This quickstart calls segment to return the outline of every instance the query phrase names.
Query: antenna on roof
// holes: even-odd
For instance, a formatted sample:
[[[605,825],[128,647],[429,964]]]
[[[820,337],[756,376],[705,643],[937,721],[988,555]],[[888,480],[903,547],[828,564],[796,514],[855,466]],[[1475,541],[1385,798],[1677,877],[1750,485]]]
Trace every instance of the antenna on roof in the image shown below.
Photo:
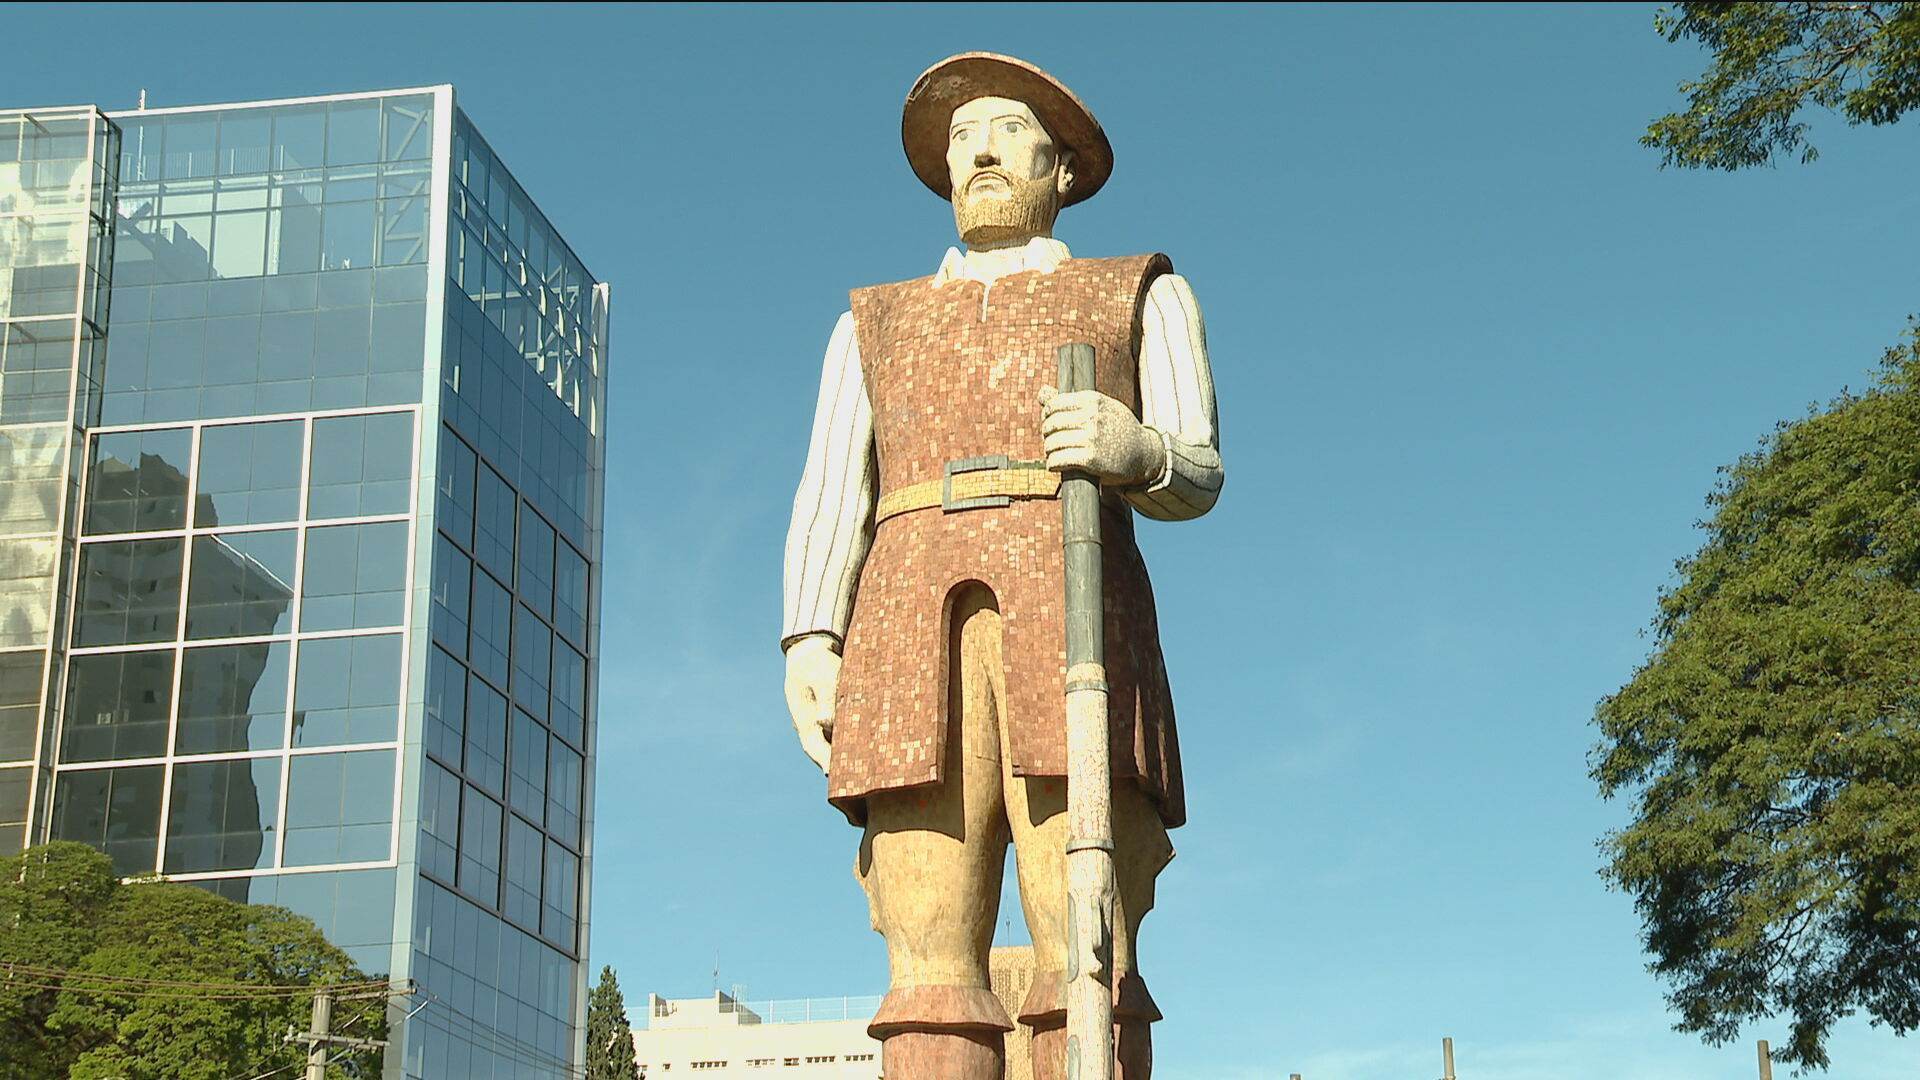
[[[138,96],[138,103],[137,108],[143,112],[147,107],[147,92],[145,88],[140,88]]]

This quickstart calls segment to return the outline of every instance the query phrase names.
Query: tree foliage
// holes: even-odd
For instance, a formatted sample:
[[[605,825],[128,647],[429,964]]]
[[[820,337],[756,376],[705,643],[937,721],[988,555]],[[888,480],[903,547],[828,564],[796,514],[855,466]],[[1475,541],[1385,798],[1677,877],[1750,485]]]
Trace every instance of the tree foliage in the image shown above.
[[[1798,153],[1804,163],[1818,157],[1800,115],[1808,104],[1839,112],[1851,123],[1890,124],[1920,103],[1920,2],[1688,2],[1661,9],[1655,19],[1656,30],[1672,41],[1692,38],[1711,52],[1711,64],[1700,79],[1681,83],[1688,107],[1654,120],[1641,142],[1662,152],[1665,165],[1732,170],[1770,162],[1776,154]]]
[[[308,1030],[312,995],[288,989],[366,980],[310,920],[279,907],[239,904],[192,886],[154,881],[120,882],[106,856],[82,844],[52,843],[0,860],[0,983],[0,1080],[228,1080],[306,1061],[305,1047],[287,1042],[288,1029]],[[334,1012],[334,1032],[378,1039],[384,1031],[384,996],[337,1002]],[[360,1052],[329,1068],[329,1077],[379,1075],[378,1053]]]
[[[1791,1038],[1775,1055],[1803,1067],[1826,1067],[1825,1036],[1837,1019],[1860,1012],[1902,1034],[1920,1027],[1920,329],[1887,355],[1877,384],[1778,429],[1730,469],[1710,497],[1705,546],[1678,564],[1678,582],[1659,597],[1654,653],[1621,690],[1599,703],[1592,774],[1604,796],[1632,795],[1633,820],[1602,842],[1609,882],[1634,896],[1653,970],[1666,981],[1680,1028],[1719,1044],[1735,1038],[1743,1023],[1776,1015],[1791,1019]]]
[[[639,1076],[632,1030],[617,978],[611,966],[603,966],[598,982],[589,995],[586,1080],[638,1080]]]

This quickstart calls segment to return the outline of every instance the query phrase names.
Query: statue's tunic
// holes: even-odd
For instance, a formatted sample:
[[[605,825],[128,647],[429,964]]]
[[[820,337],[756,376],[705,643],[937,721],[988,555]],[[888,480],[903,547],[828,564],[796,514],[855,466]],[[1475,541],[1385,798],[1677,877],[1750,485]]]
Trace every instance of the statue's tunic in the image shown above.
[[[950,600],[961,585],[976,580],[993,591],[1003,617],[1008,700],[1001,702],[1016,776],[1066,776],[1064,582],[1061,505],[1054,499],[1016,499],[1006,508],[913,511],[881,520],[861,573],[838,682],[829,799],[859,825],[867,794],[941,781],[947,722]],[[1164,255],[1067,260],[1050,272],[1027,270],[987,283],[960,277],[935,287],[931,277],[855,290],[850,297],[866,389],[872,405],[880,496],[941,475],[949,461],[995,454],[1026,462],[1042,460],[1040,388],[1057,383],[1059,345],[1090,342],[1097,354],[1096,388],[1140,413],[1139,348],[1142,303],[1154,278],[1172,270]],[[1135,781],[1155,800],[1168,827],[1184,823],[1185,807],[1174,720],[1149,580],[1133,536],[1132,510],[1110,494],[1103,501],[1105,642],[1114,774]]]

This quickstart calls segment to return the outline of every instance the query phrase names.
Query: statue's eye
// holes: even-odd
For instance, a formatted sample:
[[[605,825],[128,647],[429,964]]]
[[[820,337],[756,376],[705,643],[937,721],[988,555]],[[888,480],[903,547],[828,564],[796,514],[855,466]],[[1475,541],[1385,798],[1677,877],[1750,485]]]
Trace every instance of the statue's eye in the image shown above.
[[[957,142],[963,142],[967,140],[969,132],[964,129],[956,130],[952,135],[952,141]]]
[[[1016,134],[1023,130],[1024,125],[1018,120],[1003,122],[1003,132],[1010,134]]]

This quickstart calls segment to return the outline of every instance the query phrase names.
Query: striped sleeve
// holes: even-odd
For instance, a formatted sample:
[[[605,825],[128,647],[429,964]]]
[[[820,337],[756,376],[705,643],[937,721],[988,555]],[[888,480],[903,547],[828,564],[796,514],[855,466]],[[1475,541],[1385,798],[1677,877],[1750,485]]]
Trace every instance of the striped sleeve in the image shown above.
[[[782,647],[810,634],[827,633],[838,642],[844,640],[861,568],[874,537],[875,472],[872,414],[862,375],[852,314],[848,311],[837,322],[827,348],[806,462],[794,503],[785,549]]]
[[[1202,315],[1189,283],[1179,275],[1167,274],[1157,278],[1149,288],[1143,312],[1140,357],[1141,410],[1143,423],[1159,434],[1167,450],[1167,463],[1159,479],[1144,488],[1125,495],[1139,513],[1158,520],[1183,520],[1202,516],[1217,502],[1224,475],[1220,452],[1217,411]]]

